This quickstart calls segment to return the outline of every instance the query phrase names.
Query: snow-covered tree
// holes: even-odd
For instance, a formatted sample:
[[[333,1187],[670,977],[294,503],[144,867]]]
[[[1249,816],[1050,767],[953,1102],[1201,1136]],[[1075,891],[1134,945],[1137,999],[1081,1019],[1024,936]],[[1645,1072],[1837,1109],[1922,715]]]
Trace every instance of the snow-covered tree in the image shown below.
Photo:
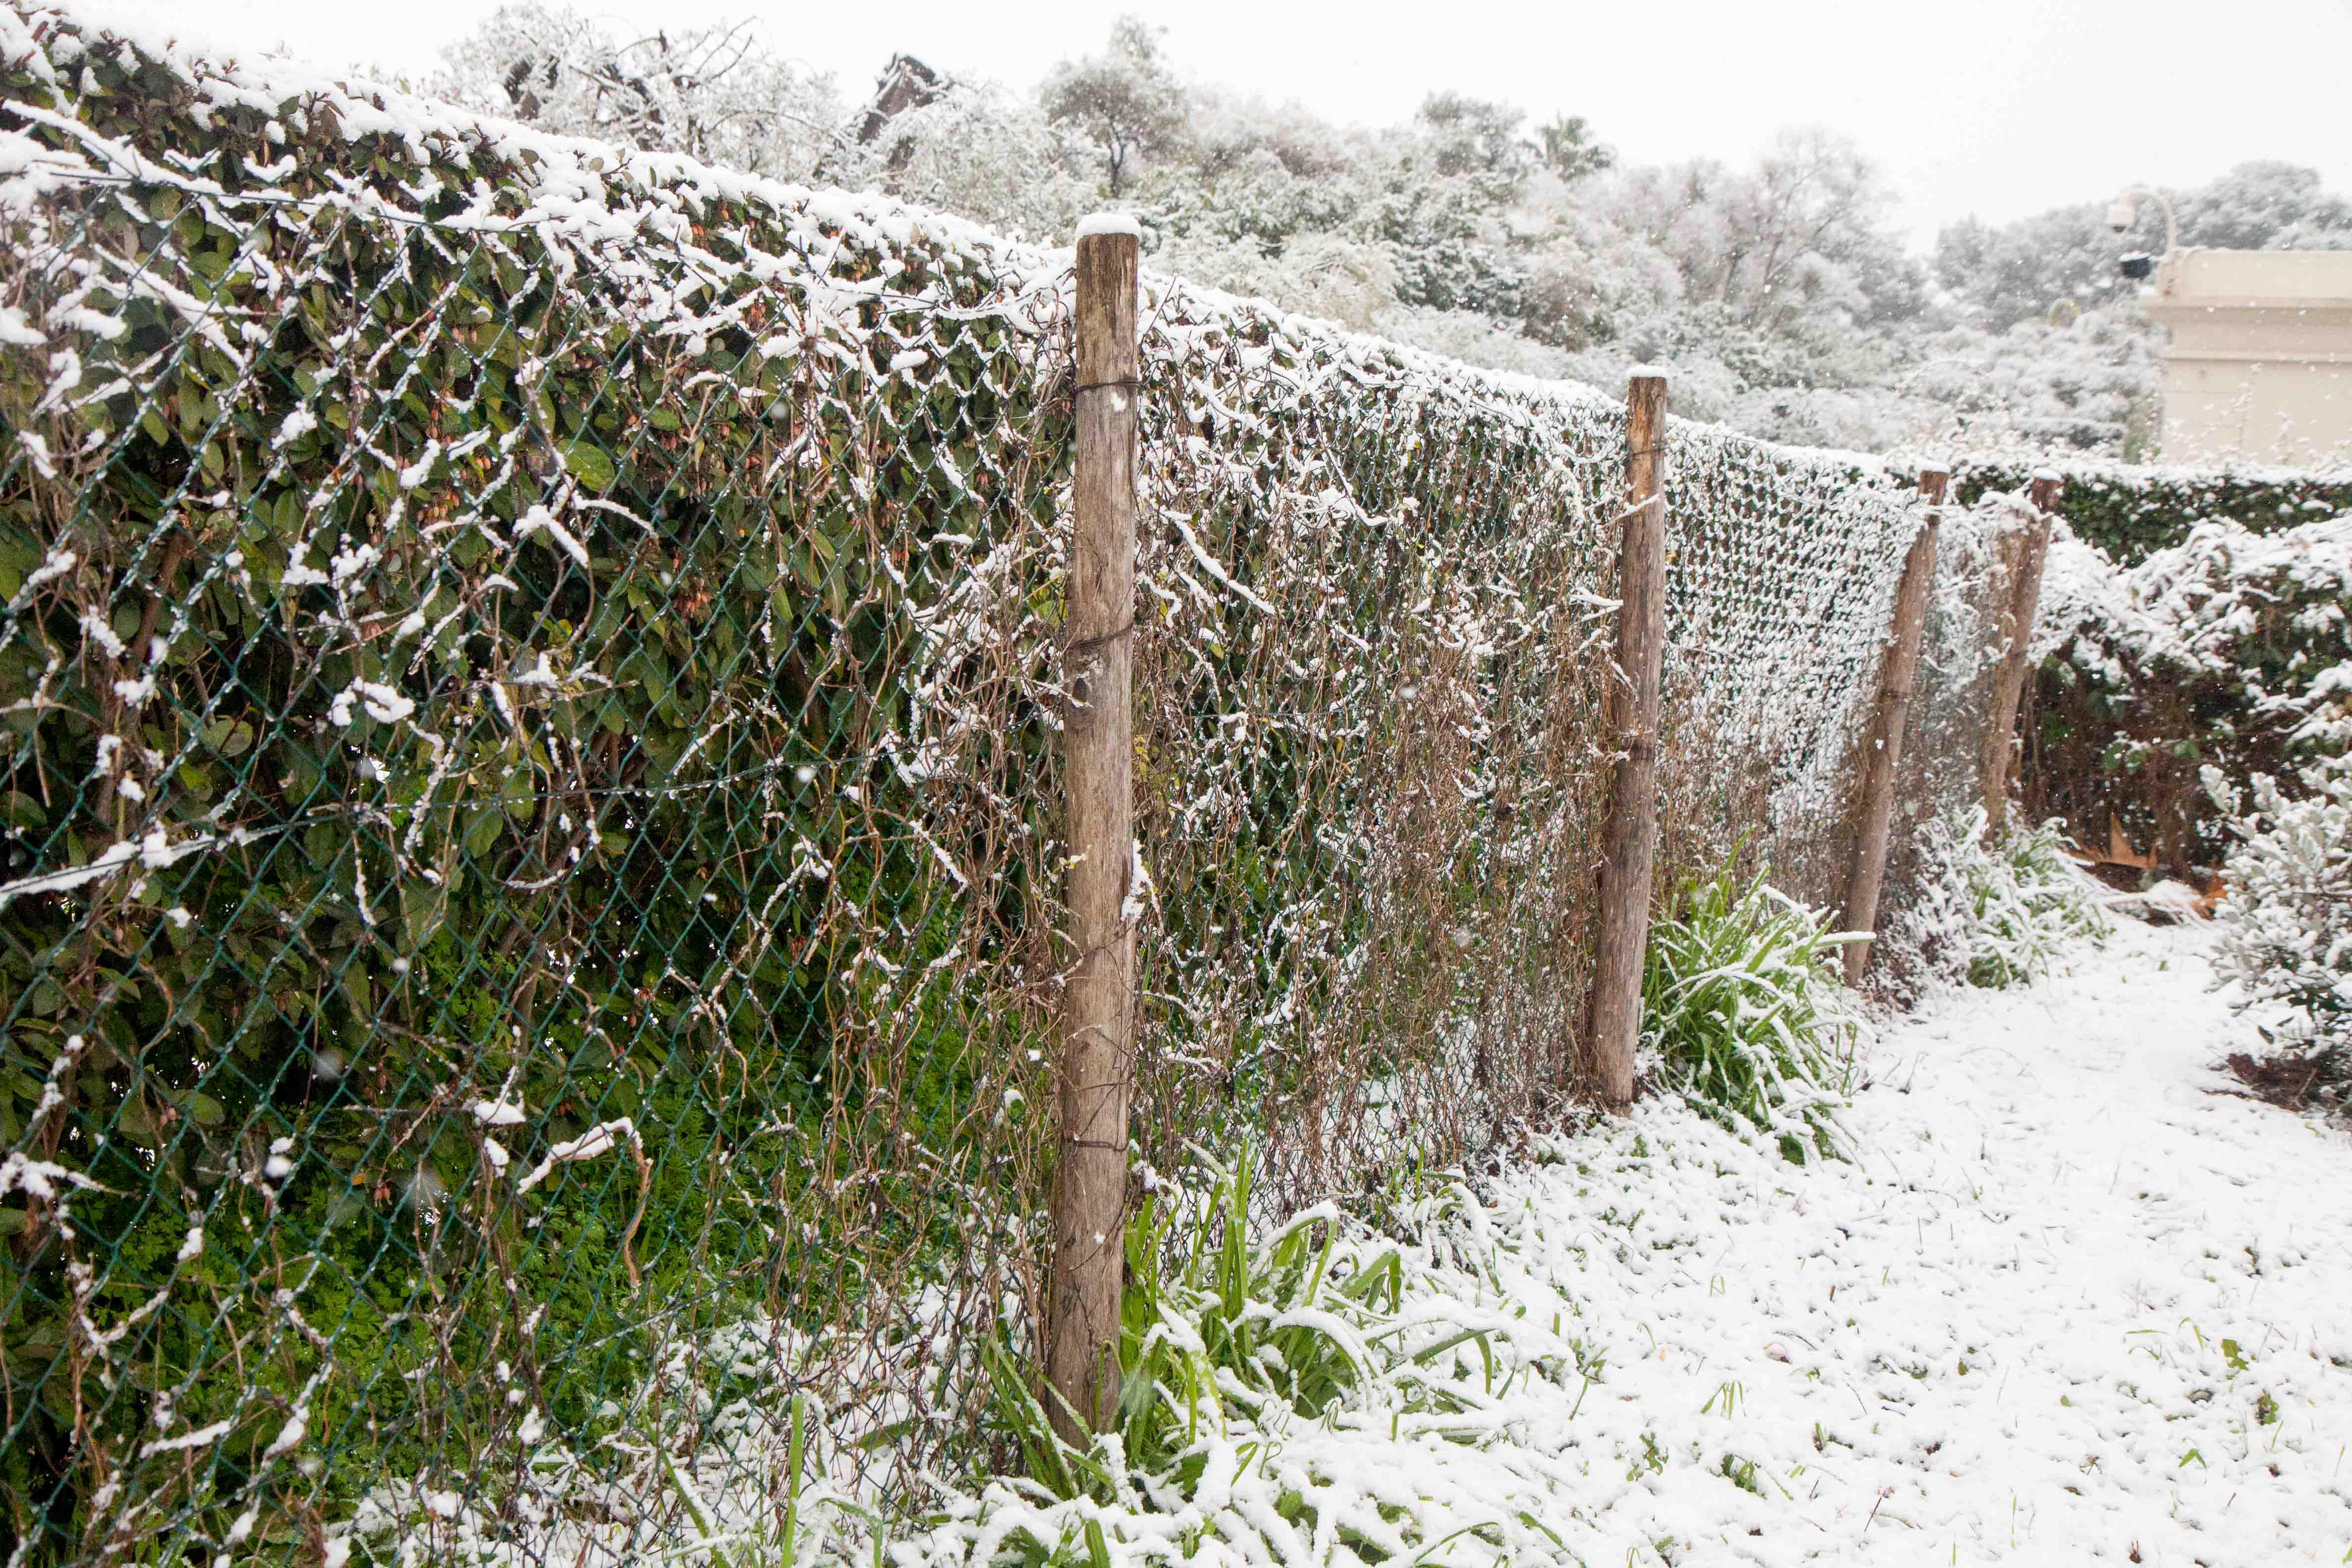
[[[2119,302],[2076,313],[2071,320],[2028,319],[1998,332],[1961,325],[1913,339],[1915,361],[1892,389],[1902,396],[1924,398],[1937,411],[1933,425],[1915,430],[1908,443],[1957,454],[2019,456],[2067,451],[2130,455],[2151,436],[2160,330],[2135,303]]]
[[[1115,24],[1105,53],[1056,66],[1041,88],[1041,101],[1050,121],[1077,128],[1098,150],[1106,194],[1114,200],[1125,195],[1136,182],[1145,163],[1181,143],[1187,131],[1187,94],[1160,57],[1156,30],[1132,16],[1123,16]]]
[[[829,173],[847,184],[868,185],[1015,234],[1047,242],[1066,238],[1080,217],[1101,205],[1092,151],[1083,139],[1050,121],[1038,103],[991,83],[946,79],[926,95],[929,100],[890,114]]]
[[[1250,239],[1223,239],[1206,232],[1170,239],[1149,261],[1153,268],[1233,292],[1266,299],[1286,308],[1369,331],[1397,304],[1395,267],[1386,248],[1333,233],[1297,234],[1276,254]]]
[[[2206,186],[2173,195],[2182,245],[2240,249],[2287,248],[2288,236],[2322,231],[2352,241],[2352,200],[2324,191],[2318,171],[2275,160],[2242,163]]]
[[[1583,116],[1559,115],[1537,129],[1535,142],[1538,153],[1546,168],[1561,181],[1570,184],[1613,166],[1617,158],[1614,150],[1600,142]]]
[[[2162,246],[2161,214],[2144,203],[2135,233],[2117,239],[2095,200],[1999,226],[1968,219],[1943,231],[1930,266],[1907,251],[1890,220],[1886,181],[1862,151],[1825,131],[1791,130],[1745,167],[1708,159],[1657,167],[1622,167],[1587,120],[1565,113],[1532,128],[1517,106],[1437,90],[1403,123],[1357,129],[1182,78],[1150,26],[1122,16],[1098,50],[1053,65],[1034,92],[1016,91],[898,54],[863,108],[846,109],[829,79],[793,67],[748,24],[628,36],[546,0],[521,0],[495,12],[430,84],[442,96],[557,130],[680,151],[782,177],[881,189],[1041,241],[1066,237],[1082,214],[1113,201],[1144,218],[1150,267],[1500,368],[1616,384],[1633,362],[1675,363],[1677,409],[1779,439],[1863,448],[2029,456],[2060,450],[2136,456],[2153,430],[2156,333],[2115,265],[2122,250]],[[2255,162],[2174,197],[2185,245],[2352,247],[2352,204],[2292,163]]]
[[[829,76],[803,69],[772,52],[752,23],[620,35],[567,7],[524,0],[498,8],[469,37],[444,51],[444,67],[425,83],[425,91],[453,101],[565,133],[614,141],[642,148],[671,150],[775,177],[807,180],[843,142],[843,109]]]
[[[1224,238],[1252,238],[1271,248],[1300,232],[1355,233],[1374,187],[1370,138],[1331,126],[1294,105],[1276,106],[1202,88],[1192,92],[1189,156],[1182,168],[1168,172],[1169,224],[1179,234],[1207,232]]]
[[[1924,280],[1885,220],[1892,196],[1875,166],[1849,142],[1824,131],[1795,129],[1783,134],[1752,170],[1736,171],[1711,161],[1625,171],[1598,194],[1600,210],[1675,258],[1690,300],[1724,305],[1731,320],[1771,332],[1810,317],[1858,321],[1896,320],[1916,312]]]

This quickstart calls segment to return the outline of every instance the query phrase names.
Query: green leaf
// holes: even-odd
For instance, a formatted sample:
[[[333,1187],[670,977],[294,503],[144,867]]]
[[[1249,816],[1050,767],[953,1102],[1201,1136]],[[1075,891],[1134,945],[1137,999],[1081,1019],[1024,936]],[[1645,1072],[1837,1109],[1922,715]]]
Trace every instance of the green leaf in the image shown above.
[[[600,447],[590,441],[576,440],[564,448],[564,464],[567,470],[587,489],[600,492],[609,489],[616,478],[617,468],[613,458]]]
[[[152,1116],[145,1103],[143,1095],[135,1092],[119,1108],[114,1123],[115,1131],[142,1147],[152,1149],[158,1147],[159,1140]]]
[[[467,854],[478,857],[487,852],[497,840],[505,815],[499,807],[478,808],[470,813],[465,837],[465,847]]]
[[[224,757],[236,757],[249,749],[255,738],[251,726],[243,721],[224,717],[208,723],[202,731],[205,746]]]

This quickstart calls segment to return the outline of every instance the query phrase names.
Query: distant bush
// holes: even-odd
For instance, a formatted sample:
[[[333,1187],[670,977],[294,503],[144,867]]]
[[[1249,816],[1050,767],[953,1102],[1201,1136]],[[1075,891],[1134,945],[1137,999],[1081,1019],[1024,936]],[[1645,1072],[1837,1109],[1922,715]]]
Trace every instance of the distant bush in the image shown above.
[[[2056,510],[2074,534],[2127,566],[2186,542],[2196,524],[2222,520],[2255,533],[2278,532],[2327,513],[2352,510],[2352,470],[2312,473],[2279,468],[2212,469],[2102,463],[2073,459],[2065,464]],[[1988,493],[2022,491],[2038,469],[2032,462],[1964,461],[1952,473],[1953,497],[1962,505],[1972,505]]]

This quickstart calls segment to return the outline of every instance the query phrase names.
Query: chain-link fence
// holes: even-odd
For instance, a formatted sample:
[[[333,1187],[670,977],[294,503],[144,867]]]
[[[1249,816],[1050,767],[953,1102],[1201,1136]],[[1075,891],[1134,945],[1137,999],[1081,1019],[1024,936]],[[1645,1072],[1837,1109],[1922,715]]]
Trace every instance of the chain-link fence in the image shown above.
[[[787,190],[683,163],[481,126],[407,100],[180,59],[16,18],[7,40],[0,290],[0,693],[11,751],[0,911],[0,1289],[11,1561],[718,1561],[746,1521],[788,1519],[810,1447],[872,1499],[903,1500],[980,1433],[982,1344],[1027,1344],[1037,1301],[1060,974],[1056,686],[1070,460],[1067,261],[873,199]],[[1142,958],[1135,1149],[1146,1182],[1205,1151],[1256,1152],[1273,1206],[1478,1157],[1572,1081],[1587,985],[1623,414],[1597,395],[1491,375],[1156,279],[1145,295],[1136,766]],[[1669,456],[1669,721],[1661,778],[1669,879],[1749,847],[1816,900],[1839,892],[1855,747],[1916,505],[1898,475],[1678,424]]]
[[[1942,509],[1937,566],[1924,619],[1922,658],[1914,683],[1907,742],[1895,771],[1895,807],[1886,879],[1896,897],[1878,923],[1883,939],[1874,945],[1873,989],[1894,1001],[1910,1002],[1954,970],[1956,939],[1964,944],[1970,889],[1954,879],[1949,846],[1970,834],[1972,815],[1981,810],[1983,739],[1994,710],[1999,663],[2027,564],[2026,545],[2039,526],[2039,514],[2024,496],[1993,492],[1974,506]]]

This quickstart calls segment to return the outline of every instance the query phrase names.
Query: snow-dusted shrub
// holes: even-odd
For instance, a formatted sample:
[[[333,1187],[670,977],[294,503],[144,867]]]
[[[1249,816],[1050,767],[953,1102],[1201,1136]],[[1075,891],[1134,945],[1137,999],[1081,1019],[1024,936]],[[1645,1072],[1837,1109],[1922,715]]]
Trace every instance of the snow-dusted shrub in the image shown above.
[[[2209,765],[2203,778],[2238,841],[2226,864],[2228,892],[2215,917],[2221,936],[2214,952],[2217,975],[2240,988],[2239,1008],[2254,1013],[2273,1050],[2308,1064],[2312,1076],[2305,1095],[2343,1103],[2352,1100],[2352,759],[2340,759],[2305,770],[2300,780],[2309,793],[2302,799],[2289,799],[2271,775],[2257,774],[2245,794]]]
[[[2078,938],[2102,938],[2111,930],[2095,885],[2067,856],[2057,824],[2013,833],[1998,847],[1988,845],[1983,810],[1979,806],[1964,816],[1937,818],[1919,830],[1924,872],[1916,896],[1891,930],[1886,945],[1899,951],[1918,977],[1996,988],[2030,984],[2046,973],[2063,944]]]
[[[2198,523],[2185,542],[2120,572],[2101,553],[2064,534],[2053,542],[2035,641],[2045,659],[2037,688],[2038,718],[2023,781],[2037,810],[2064,816],[2084,842],[2105,842],[2112,818],[2174,870],[2216,862],[2230,843],[2198,774],[2210,763],[2235,782],[2261,773],[2289,781],[2310,761],[2344,753],[2352,728],[2352,512],[2264,534],[2220,519]]]
[[[1643,1046],[1658,1082],[1726,1126],[1774,1137],[1786,1158],[1801,1163],[1811,1152],[1839,1155],[1847,1142],[1837,1118],[1850,1087],[1860,1020],[1849,1004],[1836,967],[1842,942],[1824,917],[1770,886],[1762,875],[1742,885],[1727,868],[1710,878],[1685,884],[1671,917],[1653,926],[1644,966]]]
[[[2056,511],[2074,534],[2128,568],[2158,552],[2184,544],[2199,523],[2231,521],[2256,533],[2277,533],[2314,519],[2352,509],[2352,468],[2337,466],[2314,470],[2280,468],[2200,468],[2119,463],[2072,457],[2063,466]],[[1986,495],[2021,491],[2036,473],[2049,471],[2047,457],[2008,458],[1970,456],[1954,464],[1952,494],[1965,505]]]
[[[667,26],[635,38],[608,31],[604,20],[538,0],[511,0],[495,9],[469,38],[443,51],[444,65],[423,84],[432,97],[478,108],[558,135],[588,137],[650,151],[677,152],[751,173],[784,179],[808,179],[836,146],[845,110],[829,73],[812,73],[772,49],[755,29],[739,25]]]
[[[2097,889],[2065,853],[2062,833],[2054,823],[2011,835],[1998,849],[1986,847],[1980,813],[1969,823],[1970,831],[1957,838],[1969,901],[1970,951],[1966,973],[1970,984],[1995,988],[2032,983],[2046,973],[2062,944],[2078,937],[2104,938],[2111,927],[2099,904]]]
[[[1339,237],[1310,234],[1299,236],[1274,256],[1255,240],[1197,233],[1169,240],[1149,258],[1151,268],[1238,294],[1264,299],[1302,314],[1324,319],[1359,331],[1372,329],[1376,318],[1395,306],[1396,266],[1381,247]]]

